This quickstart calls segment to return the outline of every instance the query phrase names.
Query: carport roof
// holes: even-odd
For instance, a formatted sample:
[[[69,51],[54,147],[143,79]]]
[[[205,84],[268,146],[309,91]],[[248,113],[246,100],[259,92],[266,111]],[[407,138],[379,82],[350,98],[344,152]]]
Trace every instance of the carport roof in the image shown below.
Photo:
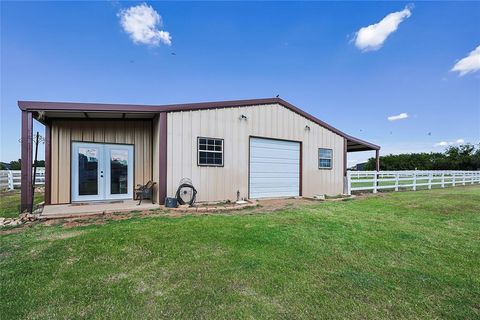
[[[122,114],[121,118],[151,118],[153,113],[164,112],[191,111],[196,110],[251,106],[254,105],[279,104],[323,127],[343,137],[347,140],[347,152],[360,151],[379,150],[380,146],[365,141],[349,135],[339,130],[319,119],[309,114],[286,101],[280,98],[265,98],[263,99],[256,99],[192,103],[180,104],[158,105],[113,104],[85,103],[59,102],[29,101],[18,101],[19,108],[23,111],[36,112],[36,118],[39,119],[38,114],[42,113],[45,117],[50,118],[58,117],[61,115],[76,113],[75,118],[99,118],[94,114],[114,112]]]

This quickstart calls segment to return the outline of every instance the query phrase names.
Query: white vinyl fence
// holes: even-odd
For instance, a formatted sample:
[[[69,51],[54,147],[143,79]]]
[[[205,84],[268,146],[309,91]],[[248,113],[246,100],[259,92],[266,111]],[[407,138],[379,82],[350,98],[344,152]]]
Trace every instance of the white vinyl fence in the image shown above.
[[[21,170],[0,170],[0,191],[18,189],[21,185]],[[39,167],[36,172],[35,183],[37,186],[45,184],[45,167]]]
[[[413,171],[347,171],[347,194],[351,194],[354,191],[367,191],[371,190],[374,194],[379,190],[385,189],[395,191],[399,191],[399,189],[416,190],[419,188],[430,189],[433,187],[439,187],[443,188],[453,186],[473,184],[480,184],[480,171],[424,171],[417,170]]]

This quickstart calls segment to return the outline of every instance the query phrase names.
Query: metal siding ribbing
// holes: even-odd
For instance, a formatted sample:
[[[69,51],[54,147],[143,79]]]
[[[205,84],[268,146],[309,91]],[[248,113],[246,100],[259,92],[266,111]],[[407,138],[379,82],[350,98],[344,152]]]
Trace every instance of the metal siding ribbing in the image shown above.
[[[116,143],[134,144],[135,161],[134,165],[135,179],[134,184],[145,184],[148,180],[152,179],[152,137],[152,122],[148,120],[146,121],[122,121],[86,120],[52,120],[52,159],[51,182],[51,204],[70,203],[71,163],[71,142],[75,141],[105,143],[111,143],[114,138]]]
[[[250,136],[291,140],[302,142],[302,177],[302,196],[312,196],[316,194],[340,194],[343,190],[343,137],[280,105],[273,104],[244,107],[236,107],[221,109],[174,112],[168,112],[167,181],[167,195],[173,196],[181,178],[186,177],[191,178],[198,191],[198,201],[209,201],[236,200],[236,193],[239,189],[241,198],[248,198],[249,144]],[[197,166],[197,140],[198,136],[224,139],[224,167],[203,167]],[[334,150],[333,168],[329,170],[318,170],[318,148],[330,148]],[[191,150],[192,159],[185,155],[186,150]],[[240,120],[240,115],[245,115],[248,120]],[[311,130],[306,129],[307,124]]]

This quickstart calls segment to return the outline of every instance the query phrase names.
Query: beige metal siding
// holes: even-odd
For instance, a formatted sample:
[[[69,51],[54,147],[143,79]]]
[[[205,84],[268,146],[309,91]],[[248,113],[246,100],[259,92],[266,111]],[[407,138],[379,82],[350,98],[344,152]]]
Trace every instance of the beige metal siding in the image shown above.
[[[71,159],[71,141],[78,141],[87,142],[110,143],[134,144],[134,184],[145,184],[148,180],[152,179],[152,122],[149,120],[141,121],[79,120],[53,120],[52,127],[51,143],[52,147],[51,204],[70,203]]]
[[[198,201],[236,200],[236,190],[240,190],[240,198],[248,197],[249,147],[249,137],[254,136],[298,141],[302,141],[302,195],[311,196],[318,194],[339,194],[343,192],[343,158],[344,138],[328,130],[282,106],[274,104],[248,107],[203,110],[168,113],[167,126],[168,130],[167,145],[167,195],[172,196],[175,192],[181,177],[190,177],[198,191]],[[197,140],[198,136],[224,139],[224,167],[197,167]],[[329,170],[318,169],[318,148],[331,148],[333,152],[333,168]],[[242,114],[246,116],[247,120],[239,120]],[[311,130],[306,129],[307,124]]]

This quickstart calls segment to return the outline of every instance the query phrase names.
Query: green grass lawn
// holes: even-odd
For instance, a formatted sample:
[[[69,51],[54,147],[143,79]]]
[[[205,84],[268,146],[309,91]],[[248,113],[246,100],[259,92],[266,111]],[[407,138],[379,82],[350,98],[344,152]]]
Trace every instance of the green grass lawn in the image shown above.
[[[20,213],[20,190],[14,190],[16,191],[2,192],[0,194],[0,217],[10,218],[14,217],[18,217]],[[37,204],[43,201],[45,194],[36,192],[34,196],[34,204]]]
[[[235,318],[268,319],[291,318],[355,319],[479,319],[480,313],[480,186],[391,193],[351,201],[320,203],[298,207],[291,206],[277,212],[251,215],[241,214],[200,216],[136,218],[68,229],[61,226],[47,226],[40,224],[17,233],[0,236],[0,312],[2,319],[31,318],[35,319],[70,318],[126,319],[137,318]]]

